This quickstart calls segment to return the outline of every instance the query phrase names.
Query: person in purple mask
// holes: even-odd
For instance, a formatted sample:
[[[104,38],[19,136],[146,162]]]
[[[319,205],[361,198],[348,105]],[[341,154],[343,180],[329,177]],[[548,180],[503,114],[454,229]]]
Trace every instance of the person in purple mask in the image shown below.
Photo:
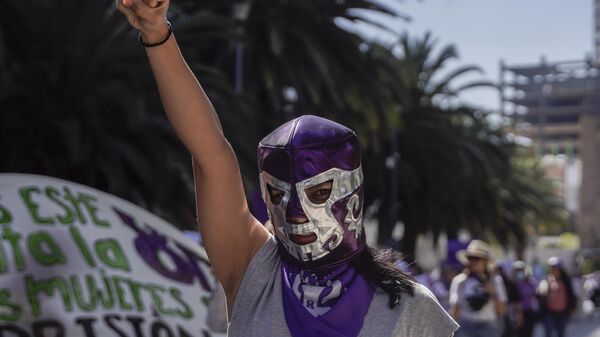
[[[224,136],[217,116],[210,102],[180,53],[171,27],[165,18],[169,0],[116,0],[118,8],[140,33],[139,40],[144,45],[157,82],[164,108],[173,127],[193,157],[198,221],[207,252],[216,274],[226,293],[229,322],[228,335],[250,337],[383,336],[412,337],[449,337],[459,326],[443,309],[428,290],[395,267],[390,252],[380,252],[366,245],[363,223],[363,178],[358,138],[352,130],[332,121],[314,116],[302,116],[286,123],[265,137],[257,147],[262,195],[268,210],[270,222],[265,226],[255,219],[249,211],[235,154]]]

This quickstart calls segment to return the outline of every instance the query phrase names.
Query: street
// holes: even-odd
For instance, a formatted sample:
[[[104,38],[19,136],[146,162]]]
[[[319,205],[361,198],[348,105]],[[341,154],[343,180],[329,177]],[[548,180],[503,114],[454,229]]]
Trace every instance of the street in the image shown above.
[[[600,314],[595,316],[578,316],[574,318],[569,322],[565,336],[568,337],[600,337]],[[537,337],[544,337],[544,331],[542,325],[538,324],[535,331],[534,336]]]

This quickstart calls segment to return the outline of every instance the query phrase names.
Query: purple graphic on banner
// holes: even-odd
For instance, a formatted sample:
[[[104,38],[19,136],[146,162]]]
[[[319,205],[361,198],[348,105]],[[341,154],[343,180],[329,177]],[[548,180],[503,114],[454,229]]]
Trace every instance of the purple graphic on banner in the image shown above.
[[[197,255],[181,245],[176,244],[178,250],[173,249],[169,244],[167,238],[148,226],[142,230],[136,223],[134,218],[122,210],[113,207],[113,209],[121,219],[123,223],[135,231],[138,235],[134,242],[135,247],[139,254],[150,267],[163,276],[175,281],[191,285],[196,277],[203,289],[210,291],[211,288],[203,271],[199,266],[200,262],[209,267],[211,263],[202,257]],[[169,257],[175,268],[167,266],[160,257],[161,253]]]

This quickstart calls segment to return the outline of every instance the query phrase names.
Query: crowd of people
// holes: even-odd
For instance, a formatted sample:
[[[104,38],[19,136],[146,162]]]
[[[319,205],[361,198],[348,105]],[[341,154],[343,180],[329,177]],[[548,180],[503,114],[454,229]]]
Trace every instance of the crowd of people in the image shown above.
[[[457,252],[456,256],[462,265],[458,268],[448,263],[444,263],[432,273],[423,273],[419,267],[413,267],[412,271],[417,281],[428,287],[444,307],[461,326],[454,336],[461,337],[533,337],[535,325],[541,324],[546,337],[563,337],[570,318],[584,305],[588,306],[587,311],[600,311],[600,271],[581,277],[572,277],[568,273],[563,260],[558,257],[550,257],[544,265],[537,263],[530,265],[518,260],[508,263],[494,262],[488,243],[473,239],[466,249]]]

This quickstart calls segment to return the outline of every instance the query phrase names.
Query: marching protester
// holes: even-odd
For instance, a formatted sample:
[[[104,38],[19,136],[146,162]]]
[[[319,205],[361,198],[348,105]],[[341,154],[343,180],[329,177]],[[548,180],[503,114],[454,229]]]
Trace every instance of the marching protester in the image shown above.
[[[551,272],[538,284],[537,293],[539,297],[542,311],[543,321],[546,337],[554,337],[554,331],[557,337],[565,337],[565,330],[571,315],[575,313],[577,304],[577,300],[572,287],[571,280],[563,265],[562,260],[558,257],[550,257],[547,262]]]
[[[501,337],[511,337],[515,336],[519,319],[521,316],[521,307],[520,303],[521,299],[518,289],[512,278],[505,272],[504,264],[498,261],[495,266],[494,270],[496,275],[501,279],[506,292],[507,298],[506,308],[504,313],[501,318],[502,323],[501,324]]]
[[[518,337],[532,337],[533,333],[534,327],[538,319],[538,313],[539,307],[536,295],[536,290],[533,279],[527,274],[526,265],[523,261],[515,261],[512,265],[512,277],[517,287],[520,296],[519,311],[519,315],[517,319],[517,328],[516,332]]]
[[[453,279],[450,289],[450,313],[462,326],[455,336],[466,337],[499,337],[502,332],[502,324],[501,320],[506,310],[507,294],[499,276],[493,273],[489,267],[491,252],[488,244],[479,240],[472,240],[465,250],[457,252],[457,257],[465,266],[465,270]]]
[[[211,103],[181,54],[172,27],[166,18],[169,0],[117,0],[118,8],[139,32],[139,40],[145,47],[167,116],[193,159],[198,222],[210,261],[225,291],[229,322],[228,336],[261,337],[361,336],[434,337],[450,337],[458,326],[427,289],[396,268],[389,252],[376,250],[367,246],[362,222],[364,189],[358,138],[352,130],[332,121],[313,116],[302,116],[284,124],[263,139],[259,144],[258,157],[262,195],[268,209],[273,235],[249,212],[237,159],[223,132],[217,115]]]
[[[446,262],[440,265],[439,270],[439,276],[434,279],[431,290],[434,294],[442,306],[448,311],[450,307],[449,300],[449,293],[450,285],[453,279],[457,274],[457,272],[454,267],[454,266]]]

